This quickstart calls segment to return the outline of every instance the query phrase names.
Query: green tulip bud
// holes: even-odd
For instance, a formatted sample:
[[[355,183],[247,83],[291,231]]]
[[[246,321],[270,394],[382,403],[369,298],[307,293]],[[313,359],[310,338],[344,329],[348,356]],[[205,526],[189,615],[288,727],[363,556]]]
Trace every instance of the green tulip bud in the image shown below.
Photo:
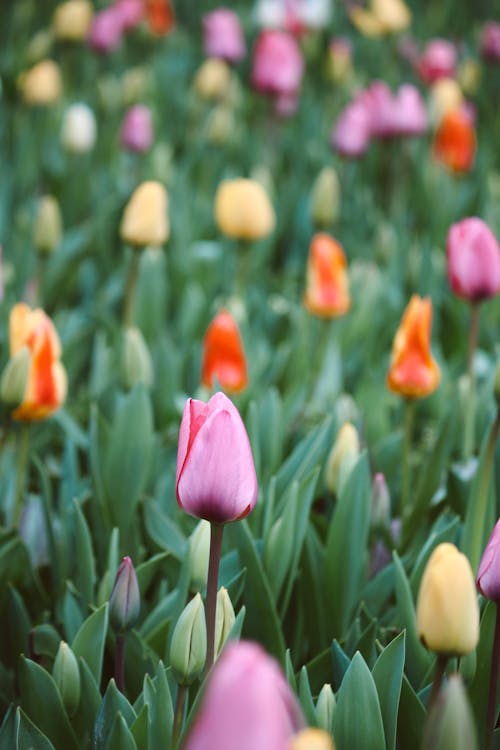
[[[311,219],[316,228],[327,228],[333,224],[337,219],[340,211],[340,184],[336,171],[331,167],[325,167],[320,172],[316,179],[311,192],[310,207]]]
[[[142,383],[148,388],[152,387],[154,379],[153,364],[149,350],[140,330],[135,327],[130,327],[125,330],[124,335],[122,358],[122,376],[125,387],[129,389],[138,383]]]
[[[117,572],[113,588],[109,602],[110,620],[111,625],[115,633],[124,633],[131,629],[135,624],[139,616],[140,608],[140,596],[137,578],[133,564],[130,557],[126,556],[122,561]]]
[[[478,747],[476,729],[472,712],[460,674],[452,674],[446,684],[431,710],[428,716],[424,732],[422,748],[431,748],[435,750],[477,750]]]
[[[31,355],[27,346],[22,346],[15,355],[10,358],[3,372],[0,383],[0,396],[3,402],[9,405],[18,405],[23,401],[31,360]]]
[[[226,588],[221,587],[217,595],[216,611],[215,634],[215,658],[217,658],[221,651],[235,621],[235,613],[228,593]]]
[[[201,520],[196,527],[189,540],[189,554],[190,586],[192,591],[201,591],[205,588],[207,580],[210,543],[210,523],[205,520]]]
[[[61,241],[62,231],[62,220],[59,205],[55,197],[50,195],[45,195],[40,198],[37,209],[33,233],[33,242],[38,251],[43,254],[49,255],[55,250]]]
[[[61,641],[59,647],[54,663],[52,673],[55,682],[59,689],[68,716],[72,716],[77,710],[80,700],[80,675],[78,663],[75,655],[66,642]]]
[[[360,450],[359,437],[356,429],[352,424],[347,422],[340,429],[338,433],[334,444],[328,457],[325,472],[325,481],[326,485],[331,492],[339,495],[352,469],[359,458]]]
[[[170,649],[170,661],[174,676],[178,684],[182,686],[189,686],[200,675],[205,665],[207,645],[205,613],[201,596],[199,592],[188,604],[181,614],[173,632]]]
[[[316,713],[318,725],[320,728],[331,734],[333,730],[333,720],[336,704],[335,696],[330,684],[324,684],[318,696],[316,707]]]

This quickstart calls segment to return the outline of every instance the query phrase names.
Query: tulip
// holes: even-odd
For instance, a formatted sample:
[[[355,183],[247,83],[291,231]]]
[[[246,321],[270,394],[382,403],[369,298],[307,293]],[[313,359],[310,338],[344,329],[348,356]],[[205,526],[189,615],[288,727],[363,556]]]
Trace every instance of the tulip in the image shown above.
[[[231,71],[227,63],[223,59],[209,58],[201,65],[196,74],[194,81],[194,87],[197,94],[203,99],[209,101],[215,101],[223,99],[227,96],[231,81]]]
[[[151,245],[161,245],[168,239],[169,233],[168,210],[168,198],[165,188],[161,183],[154,181],[148,181],[140,184],[133,193],[125,208],[120,228],[121,239],[139,248]]]
[[[345,484],[347,479],[359,457],[360,451],[360,444],[358,432],[354,426],[349,423],[344,423],[340,429],[326,462],[325,473],[325,482],[329,490],[333,493],[339,494],[342,490]]]
[[[149,150],[153,141],[153,127],[151,111],[149,107],[142,105],[135,105],[128,110],[123,121],[120,136],[121,145],[125,148],[133,152],[143,153]]]
[[[480,41],[480,51],[482,56],[489,62],[500,62],[500,22],[488,21],[484,26],[481,32]]]
[[[421,580],[416,609],[416,624],[419,637],[425,647],[441,655],[449,656],[463,656],[474,650],[479,640],[479,610],[472,571],[468,560],[452,543],[441,543],[434,549],[428,561]]]
[[[443,117],[434,136],[433,147],[433,154],[436,159],[452,171],[458,173],[463,173],[470,170],[474,161],[476,146],[476,140],[474,128],[469,114],[463,108],[447,111]]]
[[[447,112],[459,109],[464,105],[464,97],[461,88],[455,79],[445,78],[441,78],[433,84],[431,88],[431,99],[430,108],[433,121],[439,123]]]
[[[359,5],[352,5],[349,13],[351,20],[360,32],[369,37],[377,37],[392,33],[398,33],[406,29],[409,25],[411,21],[411,14],[408,8],[402,0],[371,0],[368,10]]]
[[[331,735],[327,732],[321,729],[311,728],[307,728],[295,735],[288,746],[288,750],[335,750],[335,746],[332,739]]]
[[[316,717],[319,728],[320,728],[327,732],[332,732],[336,703],[335,695],[330,684],[327,683],[323,685],[319,693],[316,705]]]
[[[457,54],[455,46],[450,42],[444,39],[437,38],[430,41],[426,46],[423,52],[416,63],[417,72],[423,81],[429,85],[441,78],[454,78],[456,74],[457,58]]]
[[[252,70],[251,76],[252,84],[257,91],[275,96],[286,95],[296,95],[300,87],[304,69],[304,63],[302,53],[294,37],[282,31],[274,30],[267,30],[260,33],[256,42],[253,53]]]
[[[175,18],[174,9],[172,4],[172,0],[145,0],[145,9],[146,17],[150,30],[157,35],[165,35],[171,31],[175,24]]]
[[[61,641],[57,652],[52,671],[52,675],[58,688],[65,708],[69,716],[73,716],[77,709],[80,702],[81,686],[79,667],[78,662],[74,653],[66,642]]]
[[[86,104],[80,103],[72,105],[65,111],[61,131],[61,140],[65,148],[69,151],[76,154],[81,154],[89,152],[95,144],[97,127],[94,112]]]
[[[338,37],[331,40],[328,49],[328,72],[331,78],[334,83],[341,83],[347,80],[352,72],[352,45],[350,41],[343,37]]]
[[[244,390],[248,383],[246,358],[237,324],[234,319],[228,311],[223,310],[214,317],[206,332],[203,343],[202,370],[202,384],[212,389],[216,380],[225,391],[238,392]]]
[[[451,747],[455,750],[477,750],[478,746],[474,718],[460,674],[456,673],[450,676],[438,700],[432,710],[428,712],[422,747],[437,750],[447,750]]]
[[[103,54],[107,54],[117,49],[121,42],[123,31],[123,24],[122,17],[118,5],[111,5],[95,14],[90,27],[88,37],[88,42],[91,48],[96,52]]]
[[[305,725],[300,708],[277,662],[265,653],[260,645],[249,642],[238,642],[226,647],[209,678],[198,714],[182,750],[210,750],[215,747],[219,750],[272,750],[286,750],[293,735]]]
[[[121,27],[123,31],[128,31],[136,27],[140,23],[144,16],[144,4],[143,0],[115,0],[113,7],[117,14],[120,20]]]
[[[243,59],[246,53],[245,40],[238,15],[232,10],[225,8],[219,8],[203,16],[203,42],[204,52],[207,57],[224,59],[229,63],[235,63]]]
[[[202,591],[206,583],[208,570],[210,541],[210,523],[202,519],[196,527],[189,540],[189,559],[190,581],[190,587],[193,592]]]
[[[203,670],[206,656],[206,646],[205,613],[201,596],[198,592],[195,597],[189,602],[182,612],[175,626],[172,636],[170,647],[170,663],[175,679],[180,686],[187,686],[193,683]]]
[[[365,103],[361,98],[357,98],[346,106],[341,113],[331,133],[331,143],[333,148],[343,156],[349,158],[359,158],[365,154],[369,146],[371,135],[371,123],[370,114]]]
[[[391,508],[390,494],[384,474],[376,473],[373,479],[372,486],[371,509],[371,525],[376,528],[383,528],[388,526],[390,522]]]
[[[85,39],[89,30],[93,14],[93,10],[92,3],[87,0],[67,0],[56,7],[53,18],[53,26],[55,37],[61,40],[70,41],[81,41]]]
[[[471,217],[462,220],[452,225],[448,233],[447,242],[448,277],[450,285],[454,293],[472,303],[477,303],[494,296],[500,292],[500,248],[495,236],[485,222],[481,218]]]
[[[125,637],[127,632],[134,627],[138,619],[140,611],[140,595],[137,577],[131,558],[126,555],[122,561],[117,571],[113,588],[109,601],[109,607],[110,623],[116,634],[115,661],[115,681],[119,690],[124,693],[125,681]]]
[[[154,382],[154,370],[152,358],[145,340],[140,330],[135,327],[129,326],[124,330],[124,335],[121,366],[122,372],[122,377],[125,387],[130,389],[138,383],[143,383],[146,388],[151,388]]]
[[[50,195],[45,195],[40,198],[37,208],[33,233],[33,242],[38,251],[44,255],[50,255],[57,247],[61,241],[62,233],[62,219],[59,204],[56,198]]]
[[[20,76],[19,83],[23,98],[26,103],[32,105],[44,106],[53,104],[59,100],[62,90],[62,81],[59,67],[53,60],[42,60]]]
[[[261,184],[254,180],[239,178],[230,180],[224,180],[217,189],[214,204],[215,220],[221,232],[227,236],[242,240],[258,240],[267,236],[273,231],[275,224],[275,217],[274,210],[267,194]]]
[[[215,634],[215,659],[219,656],[228,638],[235,621],[235,614],[233,606],[226,588],[221,587],[218,592],[217,596],[216,611]]]
[[[389,371],[387,377],[387,384],[390,390],[408,398],[420,398],[428,396],[436,390],[440,381],[440,370],[430,351],[430,341],[432,314],[432,303],[430,298],[421,298],[417,295],[413,295],[405,311],[394,340]]]
[[[315,235],[311,242],[307,267],[307,281],[303,302],[307,310],[315,315],[328,318],[344,315],[350,308],[349,284],[345,254],[340,244],[328,234],[322,233]]]
[[[340,209],[340,194],[341,192],[339,179],[336,171],[331,167],[324,167],[318,175],[315,181],[311,192],[310,205],[310,214],[314,225],[320,227],[327,227],[334,223],[338,217]]]

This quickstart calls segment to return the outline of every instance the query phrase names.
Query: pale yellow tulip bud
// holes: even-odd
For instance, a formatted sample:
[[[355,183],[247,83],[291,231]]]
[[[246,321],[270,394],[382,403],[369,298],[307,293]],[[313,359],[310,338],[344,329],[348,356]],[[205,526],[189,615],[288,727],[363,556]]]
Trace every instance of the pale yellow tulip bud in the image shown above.
[[[303,730],[293,737],[289,745],[289,750],[335,750],[335,746],[331,735],[322,729],[308,728]]]
[[[340,429],[326,463],[325,476],[325,481],[326,485],[331,492],[336,494],[340,493],[354,465],[359,457],[360,451],[360,446],[358,433],[355,427],[350,423],[345,423]]]
[[[464,92],[469,95],[473,95],[476,94],[479,87],[481,76],[481,67],[478,61],[472,58],[466,58],[460,65],[458,71],[458,80],[461,87]]]
[[[58,101],[61,95],[62,89],[62,81],[59,67],[53,60],[42,60],[19,77],[19,84],[24,101],[28,104],[41,106],[50,105]]]
[[[217,594],[215,633],[215,659],[220,654],[235,621],[235,612],[226,588],[221,587]]]
[[[245,240],[256,240],[264,238],[273,231],[275,224],[275,217],[274,210],[265,190],[258,182],[248,179],[239,178],[224,181],[219,185],[215,197],[215,220],[221,232],[230,237]]]
[[[464,97],[461,89],[456,80],[449,78],[440,78],[432,85],[431,92],[431,102],[430,104],[431,118],[434,123],[438,124],[447,112],[459,109],[463,103]]]
[[[141,331],[135,327],[128,327],[124,333],[124,337],[122,355],[122,376],[125,387],[130,389],[136,384],[141,383],[147,388],[151,388],[154,381],[154,372],[152,358]]]
[[[141,184],[133,193],[124,211],[120,229],[121,236],[124,241],[136,246],[143,247],[150,245],[161,245],[168,239],[169,233],[168,208],[168,198],[166,190],[161,183],[154,181],[149,181]]]
[[[231,88],[231,71],[227,63],[220,59],[209,58],[201,65],[196,74],[194,81],[194,88],[197,94],[203,99],[209,101],[219,100],[225,98]]]
[[[316,179],[311,192],[311,199],[310,208],[311,218],[314,225],[319,228],[327,228],[333,224],[338,217],[340,208],[340,183],[336,171],[331,167],[325,167],[321,171]]]
[[[60,243],[62,234],[62,219],[59,204],[56,198],[51,195],[46,195],[41,197],[38,203],[33,232],[33,242],[38,251],[43,254],[48,255],[52,253]]]
[[[93,8],[90,0],[68,0],[59,5],[54,12],[53,21],[54,34],[56,38],[66,41],[81,41],[86,39],[92,19],[93,13]]]

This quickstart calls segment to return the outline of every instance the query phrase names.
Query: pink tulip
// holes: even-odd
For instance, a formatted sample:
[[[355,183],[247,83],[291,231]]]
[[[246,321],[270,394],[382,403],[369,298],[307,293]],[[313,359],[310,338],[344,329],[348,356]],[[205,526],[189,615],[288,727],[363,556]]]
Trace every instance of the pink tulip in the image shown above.
[[[123,31],[127,31],[133,29],[141,22],[144,17],[145,11],[145,5],[143,0],[116,0],[114,7],[119,15],[121,22],[121,27]]]
[[[123,147],[131,151],[141,153],[148,151],[151,146],[153,139],[153,128],[151,111],[149,107],[142,105],[135,105],[128,110],[123,120],[120,137],[121,143]]]
[[[476,581],[477,587],[481,594],[492,601],[500,602],[500,518],[493,529],[482,556],[477,574]]]
[[[304,720],[299,706],[277,662],[256,643],[240,641],[232,643],[226,647],[210,675],[197,717],[182,750],[235,750],[287,750],[291,737],[304,726]]]
[[[259,92],[276,96],[288,96],[296,94],[299,90],[304,69],[304,63],[302,53],[294,37],[284,31],[276,30],[266,30],[261,32],[256,42],[253,53],[253,61],[251,78],[253,85]]]
[[[365,154],[369,146],[371,135],[371,127],[369,111],[363,98],[358,98],[347,105],[341,113],[335,125],[331,135],[331,143],[333,148],[343,156],[350,158],[358,158]]]
[[[97,52],[103,54],[109,53],[117,49],[121,42],[123,29],[121,16],[115,5],[110,7],[98,12],[93,17],[88,36],[88,42],[92,49]]]
[[[246,51],[246,45],[238,15],[234,11],[224,8],[219,8],[203,17],[204,52],[207,57],[223,59],[230,63],[236,63],[245,57]]]
[[[450,227],[447,238],[448,279],[452,289],[457,295],[471,302],[476,303],[496,295],[500,290],[500,248],[494,235],[485,222],[479,218],[473,217],[464,219]]]
[[[243,518],[255,507],[258,489],[252,452],[244,424],[235,405],[221,392],[217,392],[207,403],[189,398],[184,409],[179,435],[176,477],[176,494],[179,505],[189,514],[216,523],[226,523]]]
[[[481,33],[480,42],[480,51],[482,56],[487,60],[491,62],[500,62],[500,22],[490,21],[484,25]]]
[[[425,48],[417,62],[417,71],[423,81],[427,84],[431,84],[440,78],[454,78],[456,71],[457,55],[455,46],[450,42],[444,39],[437,38],[430,41]]]
[[[405,84],[400,87],[397,93],[393,95],[389,88],[385,83],[377,81],[373,83],[367,91],[368,101],[368,106],[371,112],[371,132],[374,137],[387,138],[418,135],[423,134],[427,128],[427,115],[423,101],[417,89],[412,84]]]

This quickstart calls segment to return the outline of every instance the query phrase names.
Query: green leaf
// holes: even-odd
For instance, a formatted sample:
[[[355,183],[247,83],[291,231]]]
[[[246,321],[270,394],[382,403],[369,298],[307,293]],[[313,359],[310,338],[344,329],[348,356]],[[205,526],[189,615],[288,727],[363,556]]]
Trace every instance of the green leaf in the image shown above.
[[[351,473],[338,499],[329,530],[326,545],[324,575],[324,595],[326,606],[326,614],[331,636],[341,637],[345,634],[366,576],[368,536],[370,517],[371,486],[368,459],[365,451],[361,456]]]
[[[139,750],[149,750],[148,737],[149,715],[149,705],[144,704],[138,714],[136,719],[132,724],[130,728]],[[163,749],[168,750],[168,746]]]
[[[306,667],[303,666],[300,673],[299,682],[299,699],[308,725],[313,726],[317,726],[316,712],[314,702],[312,696]]]
[[[91,672],[86,662],[80,657],[78,661],[80,674],[81,688],[81,699],[76,713],[72,718],[72,725],[83,748],[90,747],[95,721],[102,699],[99,689]]]
[[[111,679],[109,683],[96,717],[94,729],[94,743],[93,750],[106,750],[108,741],[109,737],[110,738],[116,716],[120,713],[125,720],[127,726],[131,726],[136,718],[135,711],[122,693],[117,689],[114,679]]]
[[[105,643],[108,626],[108,604],[106,603],[89,616],[82,624],[71,645],[72,650],[77,658],[80,657],[85,660],[98,685],[100,684]]]
[[[75,570],[75,583],[86,604],[90,605],[93,601],[94,597],[94,588],[96,577],[95,560],[93,552],[91,535],[85,518],[80,507],[79,503],[75,500],[73,504],[74,512],[75,536],[75,559],[77,562]]]
[[[17,750],[17,738],[19,719],[17,712],[18,711],[12,703],[8,708],[2,722],[0,729],[0,750]]]
[[[47,656],[51,659],[54,659],[57,653],[61,639],[59,634],[53,626],[49,624],[43,624],[34,627],[31,632],[32,645],[35,656]]]
[[[144,596],[154,576],[162,570],[164,561],[169,557],[169,552],[165,551],[154,555],[137,567],[136,572],[140,591],[142,596]]]
[[[22,710],[18,707],[17,711],[19,718],[19,723],[16,748],[19,750],[55,750],[54,746],[46,736],[39,730]]]
[[[277,495],[279,498],[291,482],[295,480],[300,480],[322,462],[328,449],[331,447],[334,421],[332,417],[328,417],[320,426],[310,431],[306,437],[297,445],[292,453],[283,464],[276,476],[276,489]]]
[[[406,750],[421,750],[423,728],[425,723],[426,713],[423,705],[413,689],[405,674],[403,674],[398,718],[397,733],[398,742],[400,747]]]
[[[167,748],[169,747],[173,724],[174,712],[171,693],[166,675],[166,670],[161,660],[158,664],[154,681],[150,683],[151,690],[149,690],[145,699],[149,709],[149,719],[148,742],[150,748]]]
[[[161,509],[157,501],[148,498],[143,505],[146,530],[151,540],[162,549],[170,553],[177,559],[181,561],[186,557],[187,541],[175,522],[170,519]]]
[[[379,656],[372,671],[380,702],[385,734],[387,750],[395,750],[398,713],[405,658],[405,632],[403,631],[385,647]]]
[[[116,715],[106,746],[106,750],[137,750],[137,746],[133,735],[120,712]]]
[[[335,690],[339,689],[345,674],[351,663],[349,658],[340,645],[335,639],[331,646],[332,669],[333,675],[333,685]]]
[[[488,601],[482,614],[480,626],[480,637],[476,652],[476,671],[468,691],[478,730],[480,747],[484,747],[485,719],[485,713],[488,700],[491,664],[495,625],[497,614],[497,606],[493,601]]]
[[[380,705],[374,680],[361,654],[356,652],[344,677],[337,698],[337,702],[334,717],[334,734],[337,750],[385,750],[385,738]]]

